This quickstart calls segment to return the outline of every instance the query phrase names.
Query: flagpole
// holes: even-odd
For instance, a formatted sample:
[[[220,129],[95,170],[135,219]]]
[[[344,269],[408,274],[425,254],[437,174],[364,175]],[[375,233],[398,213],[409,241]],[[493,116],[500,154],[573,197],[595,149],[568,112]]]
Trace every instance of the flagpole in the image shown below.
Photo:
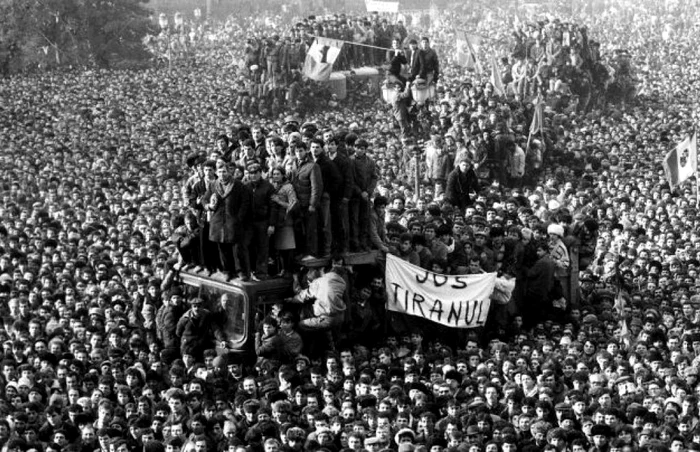
[[[360,46],[377,49],[384,50],[392,50],[394,49],[382,47],[365,44],[353,41],[349,41],[332,38],[329,38],[321,36],[312,35],[308,34],[307,36],[313,37],[313,38],[317,39],[319,38],[324,39],[328,39],[336,41],[341,42],[344,44],[355,45]]]
[[[696,184],[696,209],[700,208],[700,176],[698,175],[697,166],[697,128],[695,128],[694,131],[693,137],[693,141],[696,146],[696,152],[695,150],[696,155],[695,160],[696,158],[695,166],[696,166],[695,170]]]
[[[542,116],[542,126],[540,129],[540,135],[542,140],[543,152],[543,165],[544,163],[545,154],[547,150],[546,141],[543,132],[544,123],[544,119]]]
[[[538,94],[537,102],[536,100],[534,111],[533,120],[531,121],[529,133],[525,152],[527,156],[529,149],[533,133],[532,130],[533,124],[537,119],[538,113],[538,109],[540,106],[541,97]],[[542,134],[543,122],[543,117],[540,117],[539,131],[544,144],[544,138]]]
[[[627,318],[625,314],[625,306],[627,302],[629,293],[624,285],[623,278],[619,269],[619,265],[615,265],[615,276],[613,280],[613,285],[616,291],[613,309],[617,312],[619,319],[618,324],[621,331],[621,337],[624,348],[626,350],[630,348],[629,328],[627,324]],[[617,259],[619,264],[620,255],[618,255]]]
[[[530,132],[528,136],[528,138],[526,146],[526,151],[525,149],[526,157],[529,151],[530,143],[531,143],[532,133]]]

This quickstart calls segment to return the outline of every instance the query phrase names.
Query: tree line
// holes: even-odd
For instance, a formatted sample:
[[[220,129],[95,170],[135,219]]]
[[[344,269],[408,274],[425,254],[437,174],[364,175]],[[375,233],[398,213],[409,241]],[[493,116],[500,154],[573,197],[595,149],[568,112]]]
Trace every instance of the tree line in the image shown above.
[[[128,62],[146,61],[150,56],[143,44],[144,37],[150,33],[158,33],[151,18],[153,12],[147,6],[148,0],[0,0],[0,71],[3,75],[55,68],[110,67]]]

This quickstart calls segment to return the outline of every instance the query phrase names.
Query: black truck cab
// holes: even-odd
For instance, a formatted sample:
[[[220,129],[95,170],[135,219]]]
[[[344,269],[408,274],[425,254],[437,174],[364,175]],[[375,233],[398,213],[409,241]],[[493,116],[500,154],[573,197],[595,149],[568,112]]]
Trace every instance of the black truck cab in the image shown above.
[[[217,352],[239,354],[244,361],[254,360],[254,347],[256,320],[264,317],[276,303],[282,303],[284,299],[293,296],[293,283],[291,278],[275,278],[263,281],[252,282],[235,281],[227,282],[219,275],[206,276],[203,272],[198,273],[183,271],[179,275],[180,282],[184,285],[187,299],[202,298],[205,307],[215,315],[215,319],[220,322],[221,328],[226,338],[226,347],[224,348],[217,344]]]

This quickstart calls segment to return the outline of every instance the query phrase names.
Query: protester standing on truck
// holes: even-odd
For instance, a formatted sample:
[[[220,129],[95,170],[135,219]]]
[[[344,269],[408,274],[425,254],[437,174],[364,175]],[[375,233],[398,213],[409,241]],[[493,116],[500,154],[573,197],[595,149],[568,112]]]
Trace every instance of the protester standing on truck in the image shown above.
[[[211,211],[210,240],[218,245],[220,266],[227,280],[231,280],[237,270],[240,279],[245,281],[250,279],[249,259],[247,255],[246,238],[246,228],[250,228],[251,198],[250,190],[232,175],[227,163],[222,160],[217,162],[217,180],[210,188],[209,192],[205,196],[208,200],[207,208]]]

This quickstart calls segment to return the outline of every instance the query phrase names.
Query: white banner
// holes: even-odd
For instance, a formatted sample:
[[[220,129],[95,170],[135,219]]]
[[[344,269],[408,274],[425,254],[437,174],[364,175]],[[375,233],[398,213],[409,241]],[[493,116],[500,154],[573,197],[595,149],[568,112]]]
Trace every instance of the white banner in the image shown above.
[[[375,12],[398,13],[399,11],[399,1],[386,1],[370,0],[366,0],[366,7],[368,12]]]
[[[494,289],[496,278],[496,273],[451,276],[433,273],[411,264],[392,255],[387,255],[386,276],[387,310],[403,313],[423,318],[449,327],[460,328],[473,328],[485,325],[490,305],[490,297]]]

